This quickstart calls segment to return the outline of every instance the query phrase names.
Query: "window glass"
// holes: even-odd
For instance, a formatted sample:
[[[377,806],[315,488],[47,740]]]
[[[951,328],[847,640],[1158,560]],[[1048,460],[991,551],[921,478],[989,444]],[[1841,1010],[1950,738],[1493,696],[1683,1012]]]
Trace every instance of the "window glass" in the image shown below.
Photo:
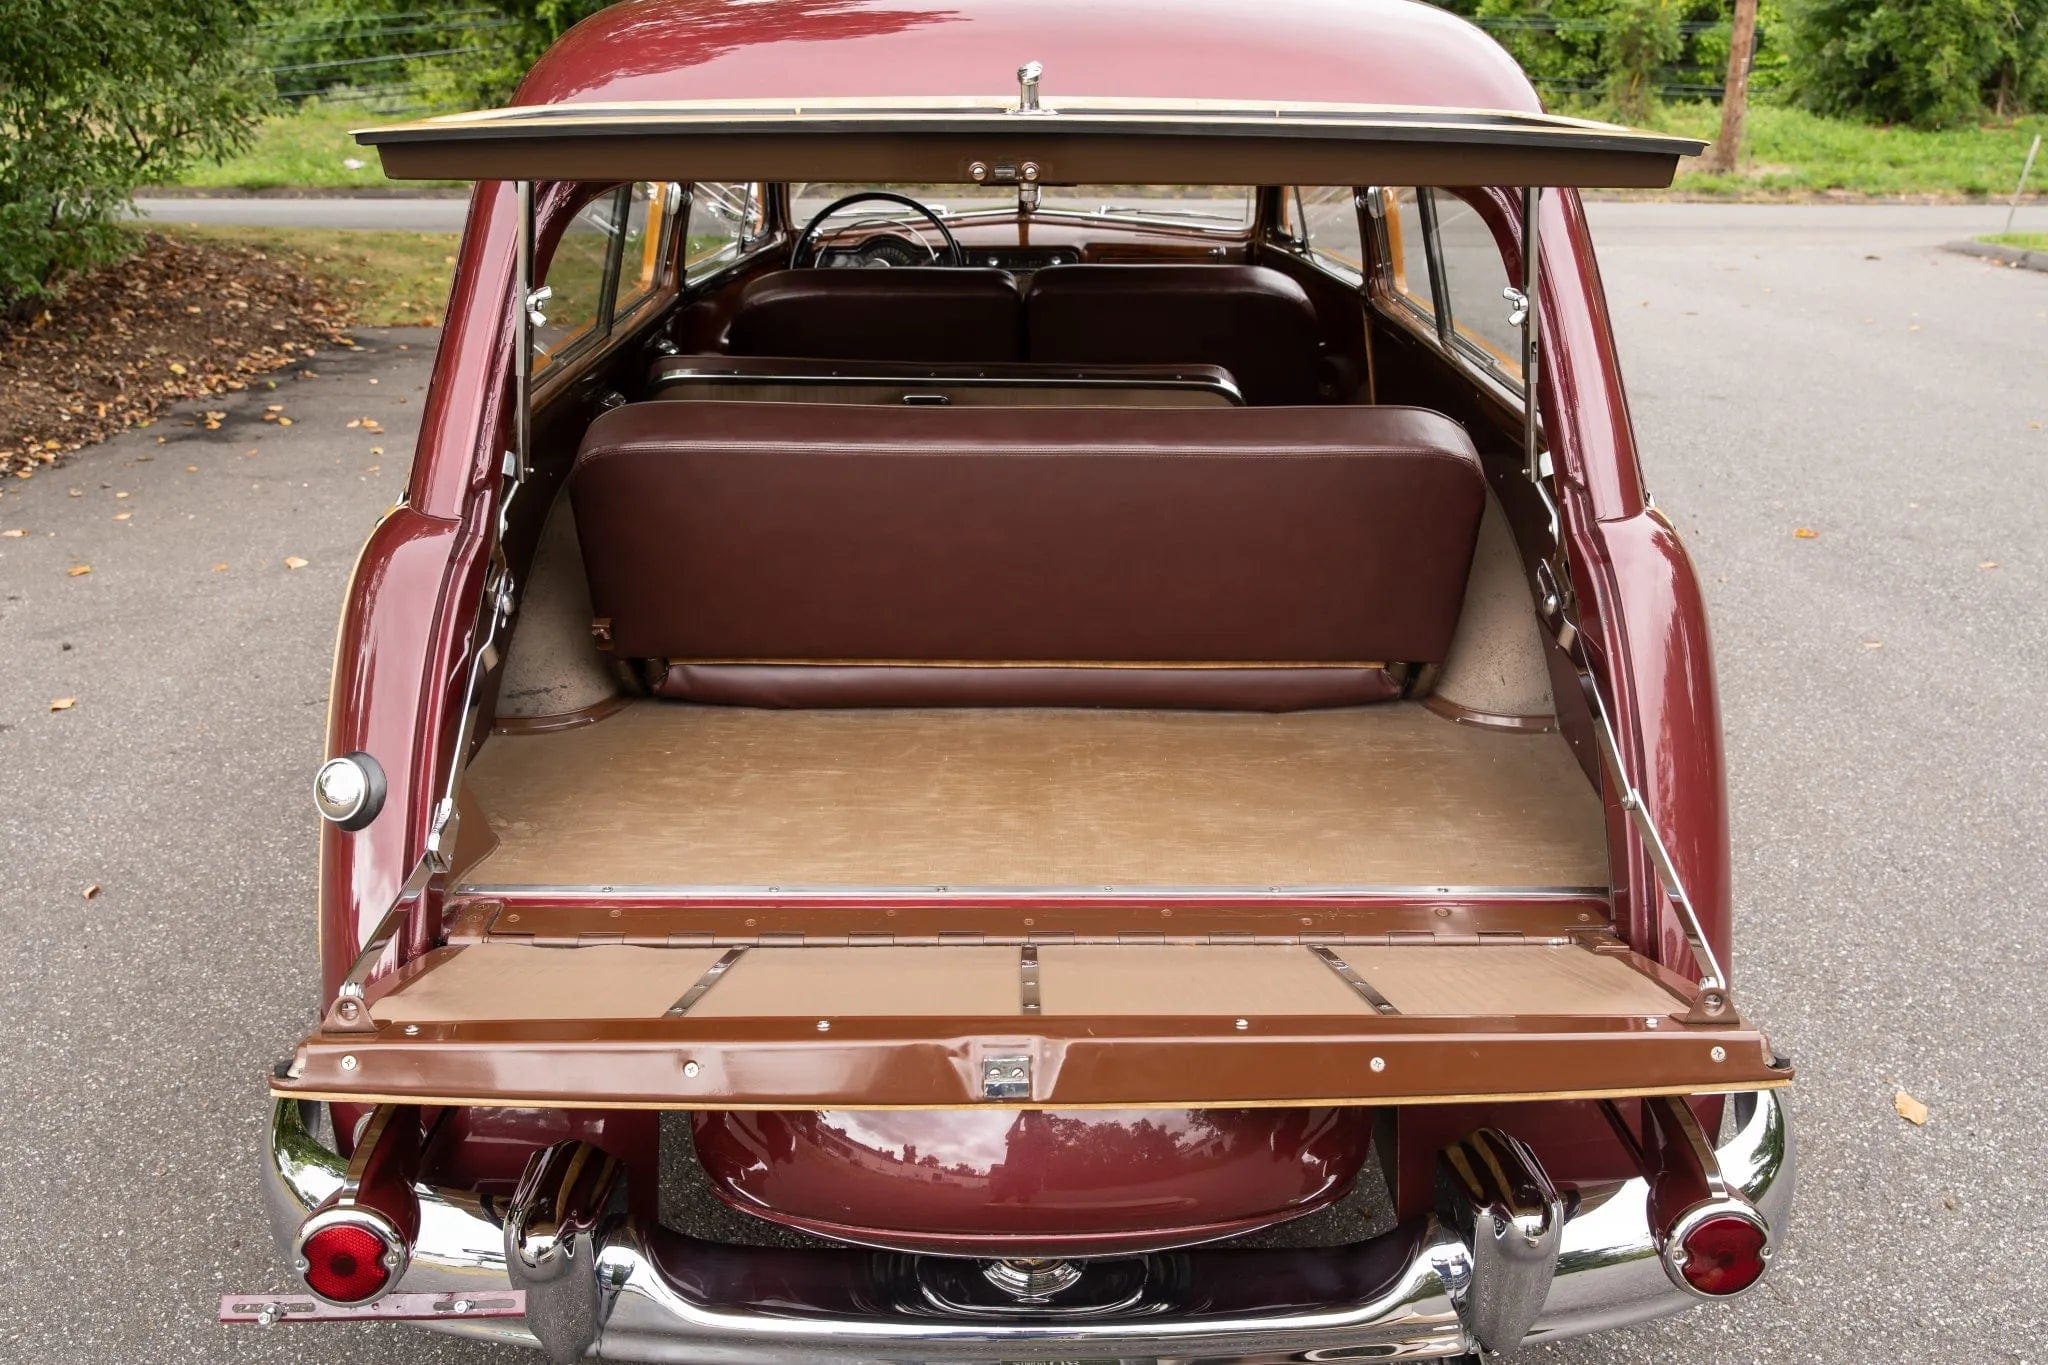
[[[655,291],[660,282],[662,241],[669,221],[668,210],[676,187],[668,184],[651,184],[642,182],[629,187],[617,296],[612,312],[614,317],[622,317]]]
[[[683,258],[686,279],[693,280],[712,272],[753,243],[762,231],[763,200],[759,183],[702,182],[692,188],[686,225]]]
[[[1502,292],[1511,282],[1497,239],[1477,212],[1467,202],[1448,192],[1434,192],[1433,197],[1449,309],[1457,337],[1477,347],[1492,362],[1510,376],[1520,373],[1521,328],[1508,322],[1512,307]]]
[[[619,227],[622,193],[616,192],[601,196],[581,209],[562,234],[546,266],[542,282],[551,291],[543,310],[546,321],[535,331],[536,368],[602,331],[604,319],[604,290],[613,239]]]
[[[1349,187],[1298,187],[1290,198],[1290,226],[1296,239],[1319,261],[1337,267],[1341,273],[1362,277],[1364,271],[1364,255],[1355,190]]]
[[[1395,292],[1427,315],[1434,316],[1435,304],[1426,255],[1426,238],[1422,223],[1417,191],[1410,188],[1390,188],[1382,191],[1388,242],[1390,282]]]

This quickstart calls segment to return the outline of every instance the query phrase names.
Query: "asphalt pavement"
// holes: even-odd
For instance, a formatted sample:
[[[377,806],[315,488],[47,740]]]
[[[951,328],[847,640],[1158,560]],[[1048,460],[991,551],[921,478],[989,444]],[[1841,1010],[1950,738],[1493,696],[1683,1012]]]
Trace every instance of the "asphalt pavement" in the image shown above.
[[[1649,482],[1700,563],[1712,610],[1729,750],[1738,901],[1736,983],[1744,1002],[1802,1067],[1792,1112],[1803,1172],[1789,1251],[1745,1302],[1525,1356],[1549,1365],[1636,1362],[2041,1362],[2048,1323],[2048,1097],[2043,971],[2048,964],[2048,711],[2036,693],[2048,663],[2048,277],[1940,252],[1941,241],[1998,227],[1998,209],[1698,206],[1597,204],[1595,228]],[[255,1194],[265,1069],[313,1019],[315,830],[305,786],[320,755],[334,621],[357,546],[403,482],[432,336],[391,333],[277,376],[277,388],[195,405],[1,492],[0,570],[0,1222],[7,1232],[0,1362],[279,1362],[314,1357],[440,1365],[535,1358],[386,1328],[222,1329],[211,1322],[218,1293],[281,1283]],[[1899,1087],[1930,1106],[1924,1128],[1892,1112]],[[258,201],[351,208],[411,201]]]

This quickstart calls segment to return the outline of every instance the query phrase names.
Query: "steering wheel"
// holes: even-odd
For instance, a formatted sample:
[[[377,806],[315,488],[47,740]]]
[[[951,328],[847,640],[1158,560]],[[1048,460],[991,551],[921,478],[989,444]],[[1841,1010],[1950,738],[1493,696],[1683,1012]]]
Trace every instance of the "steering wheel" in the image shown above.
[[[881,201],[901,206],[924,218],[938,233],[945,243],[945,264],[956,267],[965,265],[965,255],[958,241],[935,212],[918,201],[907,196],[886,191],[868,190],[846,195],[828,204],[810,219],[792,246],[789,264],[791,269],[816,266],[815,240],[824,222],[833,215],[854,204],[870,201]],[[933,252],[935,262],[940,253]]]

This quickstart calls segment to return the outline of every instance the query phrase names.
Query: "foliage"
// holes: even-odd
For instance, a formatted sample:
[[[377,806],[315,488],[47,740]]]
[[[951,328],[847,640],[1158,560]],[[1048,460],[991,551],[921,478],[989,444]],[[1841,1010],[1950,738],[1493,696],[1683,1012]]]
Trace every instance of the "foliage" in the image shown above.
[[[469,50],[467,56],[431,68],[425,80],[435,100],[470,106],[502,103],[513,93],[524,74],[551,44],[576,23],[605,7],[609,0],[480,0],[470,8],[489,11],[496,22],[493,26],[476,25],[464,30],[456,42]]]
[[[263,228],[157,224],[156,229],[179,241],[257,251],[311,275],[344,305],[352,322],[369,327],[437,325],[447,300],[458,241],[456,234],[386,229]]]
[[[1799,0],[1793,16],[1793,50],[1799,97],[1819,112],[1927,127],[1948,126],[1977,117],[1987,108],[2001,115],[2023,110],[2048,108],[2048,0]]]
[[[67,273],[123,255],[129,240],[116,227],[135,185],[173,175],[196,159],[220,156],[239,147],[268,105],[269,87],[251,65],[246,37],[258,0],[10,0],[7,20],[0,24],[0,317],[58,289]]]
[[[2048,134],[2048,115],[2027,116],[2008,123],[1968,124],[1951,129],[1923,130],[1905,126],[1875,126],[1854,120],[1825,117],[1795,106],[1760,104],[1751,106],[1745,132],[1745,170],[1732,176],[1701,173],[1692,162],[1682,163],[1676,190],[1682,194],[1756,198],[1825,195],[1944,197],[2002,201],[2010,196],[2034,134]],[[1713,138],[1718,125],[1718,107],[1710,103],[1671,104],[1658,109],[1649,126],[1702,138]],[[2039,196],[2041,167],[2036,167],[2034,203],[2048,203]]]
[[[1586,107],[1639,122],[1663,95],[1693,98],[1717,93],[1725,75],[1732,24],[1732,7],[1723,0],[1443,0],[1444,6],[1473,20],[1507,46],[1550,103]],[[1766,93],[1780,82],[1785,64],[1781,0],[1761,0],[1751,90]]]

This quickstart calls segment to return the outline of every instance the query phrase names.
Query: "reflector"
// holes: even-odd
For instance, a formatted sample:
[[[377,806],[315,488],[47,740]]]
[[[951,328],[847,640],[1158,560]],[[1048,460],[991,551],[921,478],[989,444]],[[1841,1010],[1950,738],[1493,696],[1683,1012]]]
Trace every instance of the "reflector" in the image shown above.
[[[338,1303],[356,1303],[368,1300],[385,1288],[392,1273],[383,1260],[387,1250],[384,1240],[368,1227],[352,1223],[333,1223],[314,1232],[305,1241],[300,1252],[307,1264],[302,1273],[308,1287],[323,1298]]]

